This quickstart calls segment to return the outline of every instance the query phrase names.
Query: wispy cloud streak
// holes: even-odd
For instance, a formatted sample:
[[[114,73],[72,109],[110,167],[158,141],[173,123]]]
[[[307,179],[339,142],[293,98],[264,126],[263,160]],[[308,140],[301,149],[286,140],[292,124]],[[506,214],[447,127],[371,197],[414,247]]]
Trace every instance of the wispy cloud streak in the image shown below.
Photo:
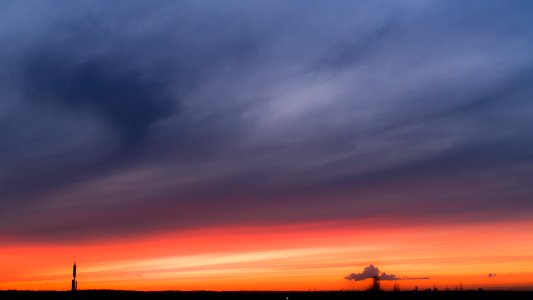
[[[7,2],[0,4],[0,99],[0,227],[0,237],[17,240],[69,241],[216,226],[247,224],[270,225],[335,220],[400,218],[411,222],[503,220],[531,217],[531,180],[533,172],[532,135],[533,58],[532,11],[530,2],[481,1],[435,3],[372,1],[319,2],[254,1],[221,4],[216,1],[144,2],[109,3],[105,1],[75,2],[57,6],[44,2]]]

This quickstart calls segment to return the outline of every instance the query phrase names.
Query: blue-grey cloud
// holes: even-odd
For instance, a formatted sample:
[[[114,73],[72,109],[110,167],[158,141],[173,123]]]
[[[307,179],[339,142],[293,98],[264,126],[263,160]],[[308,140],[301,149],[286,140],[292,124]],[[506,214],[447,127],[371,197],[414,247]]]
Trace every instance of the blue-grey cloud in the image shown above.
[[[235,222],[268,224],[326,219],[370,218],[384,215],[415,222],[531,217],[533,137],[530,133],[533,123],[533,46],[531,2],[524,1],[435,2],[341,1],[252,1],[222,4],[217,1],[145,2],[110,3],[106,1],[66,2],[59,6],[39,1],[3,2],[0,6],[0,163],[0,234],[17,238],[67,239],[95,237],[152,230],[230,224]],[[73,212],[83,211],[83,218]]]

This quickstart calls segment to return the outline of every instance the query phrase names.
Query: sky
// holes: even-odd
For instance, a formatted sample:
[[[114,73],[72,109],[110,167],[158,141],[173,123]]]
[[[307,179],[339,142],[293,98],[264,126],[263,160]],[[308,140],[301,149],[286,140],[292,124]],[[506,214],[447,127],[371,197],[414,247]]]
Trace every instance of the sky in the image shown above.
[[[533,289],[533,16],[532,1],[280,1],[136,1],[0,1],[0,289],[69,289],[72,263],[77,261],[80,288],[159,290],[319,290],[364,289],[370,281],[345,279],[371,265],[398,277],[401,287],[496,288]]]

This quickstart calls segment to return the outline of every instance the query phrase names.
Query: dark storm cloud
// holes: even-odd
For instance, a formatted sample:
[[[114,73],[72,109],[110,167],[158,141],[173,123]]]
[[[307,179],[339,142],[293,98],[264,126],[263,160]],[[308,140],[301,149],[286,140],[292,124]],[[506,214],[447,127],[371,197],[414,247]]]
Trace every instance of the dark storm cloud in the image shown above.
[[[145,231],[241,223],[268,224],[319,220],[387,217],[414,221],[484,218],[530,217],[533,167],[533,104],[533,45],[531,3],[523,1],[510,5],[503,1],[463,2],[299,1],[249,1],[245,2],[193,1],[169,2],[145,1],[112,2],[102,1],[63,2],[59,5],[39,2],[1,2],[0,21],[0,235],[19,238],[66,239],[137,233]]]

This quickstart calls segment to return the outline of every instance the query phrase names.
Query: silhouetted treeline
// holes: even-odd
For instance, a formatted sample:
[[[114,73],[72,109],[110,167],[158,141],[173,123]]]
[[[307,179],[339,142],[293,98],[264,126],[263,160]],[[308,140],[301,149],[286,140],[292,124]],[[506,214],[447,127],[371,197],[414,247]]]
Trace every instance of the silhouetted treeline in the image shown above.
[[[173,299],[185,300],[189,299],[194,300],[287,300],[338,300],[395,299],[423,300],[426,299],[472,299],[523,300],[529,300],[533,299],[533,292],[523,291],[436,291],[426,291],[416,292],[412,291],[392,292],[364,292],[360,291],[308,292],[211,292],[204,291],[186,292],[175,291],[153,292],[127,291],[101,290],[83,290],[75,293],[69,292],[45,291],[0,291],[0,299],[13,300],[73,300],[99,300],[103,299],[126,300],[168,300]]]

